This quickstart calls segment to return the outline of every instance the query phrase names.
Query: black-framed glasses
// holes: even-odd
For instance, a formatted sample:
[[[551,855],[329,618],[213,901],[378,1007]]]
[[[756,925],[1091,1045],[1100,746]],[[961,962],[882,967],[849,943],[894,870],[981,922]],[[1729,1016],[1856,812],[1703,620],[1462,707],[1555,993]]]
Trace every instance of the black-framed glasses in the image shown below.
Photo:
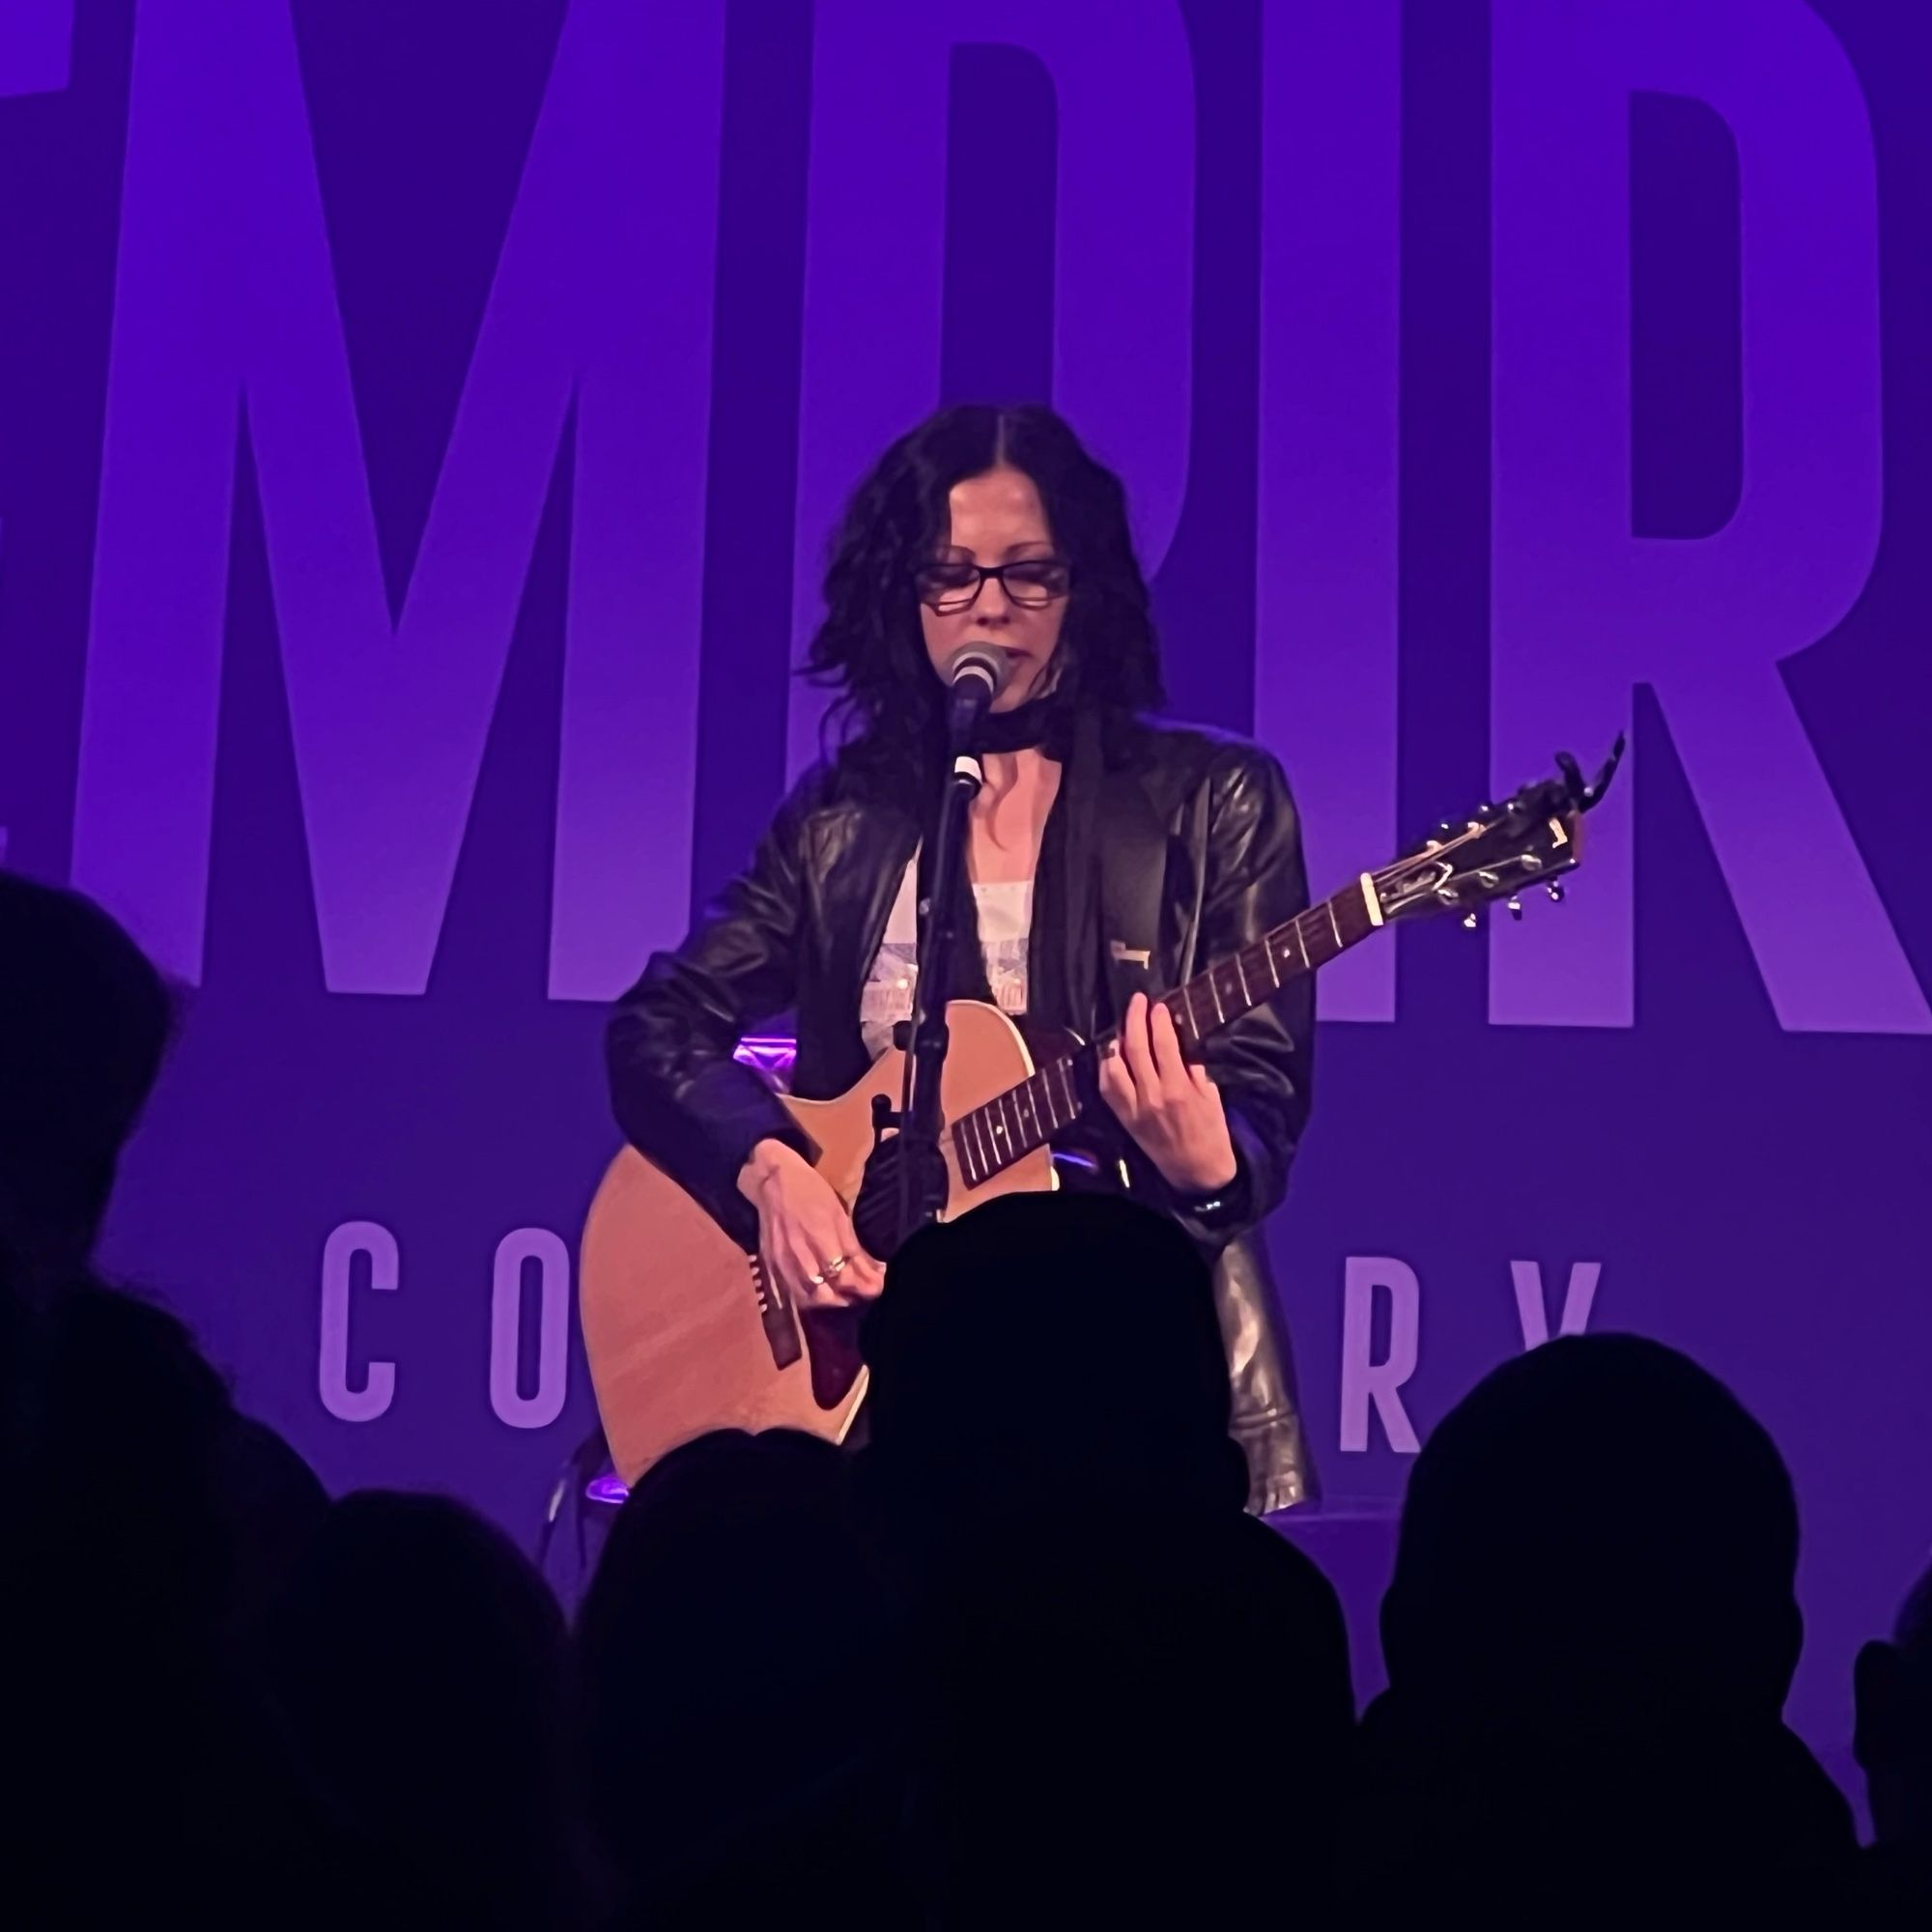
[[[1007,598],[1019,609],[1045,608],[1069,594],[1071,571],[1066,561],[1051,556],[1023,559],[989,568],[965,561],[934,560],[920,567],[915,574],[915,585],[919,599],[939,613],[952,613],[974,607],[987,580],[998,580]]]

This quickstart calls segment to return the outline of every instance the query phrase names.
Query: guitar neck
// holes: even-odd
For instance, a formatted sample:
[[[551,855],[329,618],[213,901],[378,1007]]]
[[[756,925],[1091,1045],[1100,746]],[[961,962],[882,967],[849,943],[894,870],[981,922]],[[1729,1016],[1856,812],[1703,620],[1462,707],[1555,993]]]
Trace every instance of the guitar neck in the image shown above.
[[[1373,882],[1368,875],[1280,925],[1162,997],[1183,1043],[1191,1048],[1297,980],[1321,967],[1368,936],[1384,922]],[[1085,1102],[1075,1056],[1065,1056],[1045,1065],[1026,1080],[954,1121],[951,1128],[961,1177],[969,1186],[979,1186],[1077,1119]],[[1087,1050],[1103,1049],[1116,1036],[1111,1030]]]

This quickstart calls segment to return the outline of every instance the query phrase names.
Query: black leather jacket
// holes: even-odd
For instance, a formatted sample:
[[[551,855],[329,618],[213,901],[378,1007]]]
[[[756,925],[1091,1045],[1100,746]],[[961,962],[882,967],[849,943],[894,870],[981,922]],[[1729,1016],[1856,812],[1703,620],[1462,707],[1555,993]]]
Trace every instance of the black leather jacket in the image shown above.
[[[724,889],[679,950],[656,955],[610,1021],[607,1048],[615,1113],[624,1133],[749,1242],[756,1224],[734,1182],[759,1138],[800,1139],[771,1090],[731,1055],[744,1032],[789,1010],[797,1017],[796,1093],[829,1098],[852,1086],[868,1065],[860,1034],[861,991],[922,829],[915,818],[842,760],[811,770],[781,807],[750,867]],[[1304,908],[1307,892],[1297,817],[1280,765],[1256,745],[1202,729],[1137,723],[1111,735],[1096,824],[1101,874],[1129,880],[1151,930],[1102,935],[1129,953],[1148,950],[1151,989],[1167,989]],[[1306,977],[1206,1041],[1201,1055],[1224,1094],[1241,1168],[1236,1218],[1209,1226],[1189,1216],[1109,1116],[1081,1125],[1122,1158],[1131,1190],[1175,1213],[1211,1258],[1231,1373],[1234,1433],[1249,1457],[1251,1510],[1278,1510],[1314,1493],[1287,1349],[1259,1222],[1280,1203],[1310,1103],[1313,981]],[[1088,1037],[1106,1027],[1139,967],[1118,961],[1098,967],[1071,1025]],[[1033,957],[1037,965],[1047,923],[1065,915],[1036,893]],[[1102,924],[1128,923],[1136,914],[1113,894],[1099,911]]]

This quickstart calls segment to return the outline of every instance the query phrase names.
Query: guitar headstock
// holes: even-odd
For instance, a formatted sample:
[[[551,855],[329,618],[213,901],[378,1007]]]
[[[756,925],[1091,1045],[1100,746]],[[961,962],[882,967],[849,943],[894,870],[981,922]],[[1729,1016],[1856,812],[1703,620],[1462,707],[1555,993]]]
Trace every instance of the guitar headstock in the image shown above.
[[[1559,753],[1557,776],[1524,787],[1499,805],[1486,804],[1460,825],[1444,822],[1435,836],[1400,862],[1371,875],[1385,923],[1454,911],[1474,926],[1482,904],[1505,900],[1513,916],[1520,916],[1520,894],[1531,887],[1546,886],[1552,900],[1563,896],[1559,879],[1580,863],[1583,816],[1604,797],[1623,753],[1626,740],[1620,735],[1600,773],[1586,783],[1574,757]]]

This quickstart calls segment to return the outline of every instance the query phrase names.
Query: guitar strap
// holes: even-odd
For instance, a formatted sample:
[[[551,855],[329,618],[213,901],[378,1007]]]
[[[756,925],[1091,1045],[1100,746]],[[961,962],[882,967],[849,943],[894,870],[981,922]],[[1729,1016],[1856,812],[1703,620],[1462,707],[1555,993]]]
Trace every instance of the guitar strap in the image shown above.
[[[1116,1022],[1136,990],[1152,995],[1164,989],[1168,964],[1160,956],[1160,926],[1169,838],[1136,771],[1123,767],[1103,773],[1099,785],[1098,871],[1100,923],[1099,947],[1109,1011],[1099,1016],[1102,1026]]]
[[[1158,952],[1169,837],[1137,773],[1127,766],[1109,770],[1098,719],[1076,711],[1065,740],[1064,790],[1042,840],[1037,904],[1061,903],[1063,919],[1053,925],[1036,925],[1031,959],[1036,980],[1028,1016],[1045,1029],[1065,1028],[1089,1037],[1112,1025],[1135,991],[1164,991],[1176,963],[1162,960]],[[970,892],[960,909],[962,955],[955,963],[955,997],[968,997],[984,981]]]

